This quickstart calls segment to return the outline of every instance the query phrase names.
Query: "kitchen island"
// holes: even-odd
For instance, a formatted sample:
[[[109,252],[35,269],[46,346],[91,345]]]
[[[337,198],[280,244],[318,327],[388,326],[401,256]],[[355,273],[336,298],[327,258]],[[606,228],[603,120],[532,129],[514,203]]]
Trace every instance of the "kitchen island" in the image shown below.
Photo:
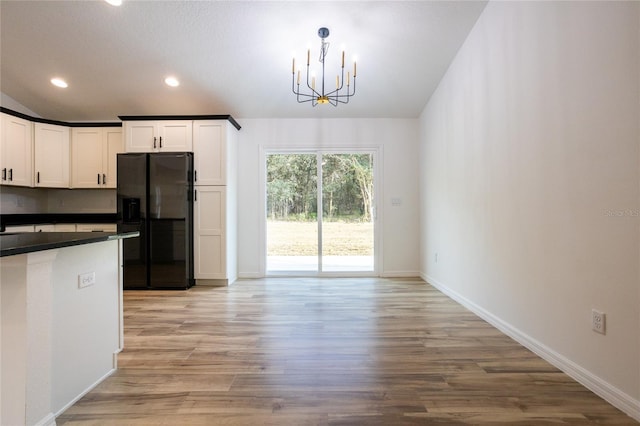
[[[62,412],[117,369],[117,355],[123,347],[122,298],[122,238],[137,238],[137,232],[123,234],[94,232],[90,233],[41,232],[39,233],[0,234],[0,425],[54,425],[56,416]]]

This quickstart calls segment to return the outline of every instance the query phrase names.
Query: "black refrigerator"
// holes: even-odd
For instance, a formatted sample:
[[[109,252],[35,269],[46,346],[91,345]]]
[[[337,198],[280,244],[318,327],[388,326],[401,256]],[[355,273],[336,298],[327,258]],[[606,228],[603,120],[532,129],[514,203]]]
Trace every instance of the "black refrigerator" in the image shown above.
[[[194,285],[193,270],[193,154],[189,152],[180,153],[130,153],[117,155],[117,210],[118,232],[140,231],[139,238],[123,239],[123,289],[185,289]]]

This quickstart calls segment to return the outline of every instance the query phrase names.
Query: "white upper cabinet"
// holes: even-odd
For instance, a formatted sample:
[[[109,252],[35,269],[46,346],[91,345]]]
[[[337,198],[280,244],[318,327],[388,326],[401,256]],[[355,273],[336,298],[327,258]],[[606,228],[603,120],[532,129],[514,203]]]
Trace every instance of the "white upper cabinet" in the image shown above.
[[[219,120],[194,121],[193,136],[194,166],[194,183],[199,186],[208,185],[226,185],[227,161],[226,137],[228,122]]]
[[[188,152],[192,151],[192,136],[193,126],[191,120],[159,120],[155,121],[124,121],[125,148],[126,152]]]
[[[121,127],[81,127],[71,129],[71,163],[72,167],[71,178],[71,188],[116,188],[117,163],[117,154],[124,151]]]
[[[35,187],[68,188],[70,183],[70,133],[69,128],[64,126],[41,123],[35,123],[34,154],[34,163]]]
[[[33,122],[7,114],[2,113],[0,135],[0,160],[1,178],[0,183],[3,185],[28,186],[33,186]]]

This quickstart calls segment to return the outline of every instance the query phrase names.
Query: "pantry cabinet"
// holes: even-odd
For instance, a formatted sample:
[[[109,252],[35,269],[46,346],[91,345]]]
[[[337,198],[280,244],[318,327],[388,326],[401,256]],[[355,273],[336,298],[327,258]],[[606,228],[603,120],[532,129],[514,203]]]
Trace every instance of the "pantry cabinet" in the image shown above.
[[[33,186],[33,122],[7,114],[2,113],[0,123],[1,127],[0,132],[0,160],[1,178],[0,183],[3,185],[24,186],[29,187]]]
[[[142,120],[140,121],[124,121],[125,152],[187,152],[192,151],[192,120]]]
[[[69,128],[65,126],[42,123],[35,123],[34,152],[34,164],[35,186],[38,187],[61,188],[68,188],[70,183],[70,135]]]
[[[71,136],[71,188],[116,188],[117,164],[117,154],[124,151],[121,127],[78,127],[72,129]]]
[[[226,120],[196,120],[193,125],[194,180],[194,275],[196,280],[201,283],[207,280],[216,280],[225,284],[233,282],[237,277],[237,164],[237,129]]]

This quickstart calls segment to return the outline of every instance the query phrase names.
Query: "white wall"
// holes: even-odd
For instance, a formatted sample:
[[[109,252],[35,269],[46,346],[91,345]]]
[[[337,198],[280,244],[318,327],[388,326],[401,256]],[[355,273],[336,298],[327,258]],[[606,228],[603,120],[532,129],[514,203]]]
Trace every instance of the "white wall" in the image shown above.
[[[420,117],[421,190],[421,269],[428,280],[542,354],[618,406],[640,420],[640,269],[639,219],[640,2],[490,2]],[[607,336],[591,332],[591,308],[602,310],[607,314]]]
[[[28,115],[32,117],[42,117],[7,95],[1,92],[0,93],[0,106],[4,107],[20,113]]]
[[[242,128],[239,134],[239,164],[238,231],[239,277],[260,277],[264,272],[264,206],[262,202],[265,182],[261,172],[261,150],[285,148],[319,149],[350,148],[380,148],[382,164],[382,188],[376,188],[378,199],[378,208],[381,213],[382,255],[379,273],[384,276],[419,276],[419,240],[417,230],[419,224],[418,203],[418,119],[239,119]],[[401,198],[402,206],[391,206],[391,198]]]

